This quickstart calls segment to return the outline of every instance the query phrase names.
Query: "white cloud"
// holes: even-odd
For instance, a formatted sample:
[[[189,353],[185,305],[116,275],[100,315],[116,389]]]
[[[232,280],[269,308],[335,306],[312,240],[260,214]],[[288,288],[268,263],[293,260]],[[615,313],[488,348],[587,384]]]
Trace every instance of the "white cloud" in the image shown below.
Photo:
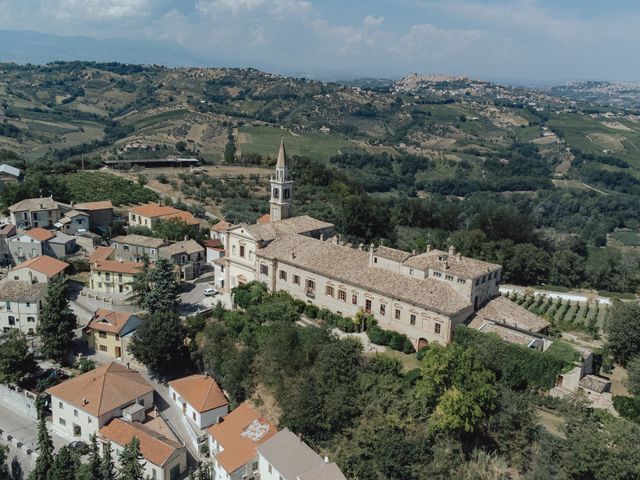
[[[365,26],[372,27],[381,26],[384,22],[385,19],[384,16],[374,17],[374,16],[370,14],[365,17],[363,22]]]
[[[56,5],[55,2],[47,2],[44,6],[55,18],[62,19],[81,19],[105,21],[119,20],[124,18],[129,19],[136,16],[147,15],[151,6],[151,0],[58,0]]]

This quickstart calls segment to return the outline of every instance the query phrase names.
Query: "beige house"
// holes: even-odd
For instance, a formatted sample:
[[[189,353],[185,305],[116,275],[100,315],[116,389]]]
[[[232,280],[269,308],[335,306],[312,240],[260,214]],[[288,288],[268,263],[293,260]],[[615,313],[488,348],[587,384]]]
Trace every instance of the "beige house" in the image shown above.
[[[130,209],[128,215],[129,225],[145,227],[153,229],[158,221],[173,219],[179,219],[190,225],[198,229],[199,221],[191,213],[168,206],[159,205],[159,204],[150,203]]]
[[[127,407],[133,406],[137,410],[141,407],[143,412],[153,407],[153,387],[137,372],[115,362],[112,362],[66,381],[46,390],[51,396],[52,426],[62,437],[88,442],[92,436],[111,419],[122,416]]]
[[[191,280],[200,275],[205,261],[205,248],[194,240],[189,239],[182,241],[176,242],[163,246],[159,248],[159,257],[173,261],[179,270],[181,280]]]
[[[142,271],[143,265],[142,263],[113,260],[101,260],[91,263],[90,284],[90,288],[95,291],[107,293],[128,293],[132,289],[131,285],[135,279],[139,276]]]
[[[143,464],[144,478],[154,480],[178,480],[186,470],[187,466],[186,448],[178,442],[175,437],[169,439],[169,431],[159,432],[148,424],[121,418],[115,418],[99,429],[99,439],[105,443],[104,448],[109,444],[112,451],[112,458],[118,459],[120,454],[126,445],[130,443],[134,437],[138,439],[140,452],[144,460]]]
[[[108,355],[114,358],[122,359],[125,352],[122,337],[134,331],[140,326],[142,322],[141,318],[134,314],[126,312],[118,312],[105,309],[98,309],[95,313],[90,321],[83,331],[83,336],[88,346],[96,352]]]
[[[155,261],[159,258],[160,248],[170,243],[166,240],[135,234],[117,236],[111,240],[111,245],[115,250],[115,259],[131,262],[142,262],[145,256],[151,261]]]
[[[4,334],[12,329],[18,329],[28,335],[34,335],[36,331],[47,290],[47,283],[34,283],[16,280],[11,280],[5,279],[0,284],[0,329]]]
[[[48,256],[42,256],[27,260],[10,270],[7,277],[13,280],[17,280],[32,283],[40,282],[47,284],[52,281],[58,280],[62,278],[65,270],[69,265],[68,263]]]
[[[224,421],[209,427],[209,450],[213,460],[213,472],[212,479],[217,480],[241,480],[245,478],[256,478],[259,470],[258,454],[256,448],[271,438],[277,433],[277,429],[254,409],[251,405],[245,402],[238,407],[225,417]]]
[[[50,197],[42,197],[23,200],[9,207],[11,218],[11,222],[19,228],[40,227],[52,228],[59,220],[63,216],[59,204]]]

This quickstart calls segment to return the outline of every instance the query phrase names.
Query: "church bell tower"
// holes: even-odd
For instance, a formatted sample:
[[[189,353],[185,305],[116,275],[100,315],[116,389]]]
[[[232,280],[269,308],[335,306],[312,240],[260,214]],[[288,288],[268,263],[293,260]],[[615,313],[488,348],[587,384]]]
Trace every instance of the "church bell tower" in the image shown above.
[[[271,177],[270,182],[271,186],[270,213],[271,221],[274,222],[292,217],[292,199],[293,181],[288,179],[288,169],[286,163],[286,153],[283,138],[280,145],[275,172],[275,177]]]

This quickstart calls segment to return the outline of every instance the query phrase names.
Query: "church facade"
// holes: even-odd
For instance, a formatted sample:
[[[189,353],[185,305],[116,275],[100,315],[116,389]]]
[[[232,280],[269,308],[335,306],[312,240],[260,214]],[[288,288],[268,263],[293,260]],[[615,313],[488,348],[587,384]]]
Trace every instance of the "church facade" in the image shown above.
[[[497,296],[502,266],[460,256],[452,247],[447,251],[428,248],[424,253],[410,253],[382,246],[360,246],[354,248],[339,241],[333,224],[305,216],[293,216],[293,182],[288,175],[284,143],[280,144],[275,174],[271,179],[270,211],[265,221],[254,225],[238,225],[227,231],[225,248],[226,256],[218,260],[225,272],[225,286],[230,289],[240,284],[257,280],[266,284],[270,291],[286,291],[294,297],[345,316],[352,316],[361,310],[373,316],[381,327],[406,334],[417,348],[436,342],[445,344],[451,341],[454,329],[488,301]]]

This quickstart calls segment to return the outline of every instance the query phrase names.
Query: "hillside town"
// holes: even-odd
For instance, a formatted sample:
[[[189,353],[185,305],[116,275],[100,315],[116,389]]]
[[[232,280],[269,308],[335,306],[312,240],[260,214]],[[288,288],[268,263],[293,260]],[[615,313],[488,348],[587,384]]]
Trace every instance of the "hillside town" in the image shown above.
[[[4,336],[18,330],[26,336],[34,353],[40,348],[43,316],[56,285],[65,285],[61,306],[67,301],[75,318],[73,349],[56,363],[42,358],[31,376],[46,380],[44,390],[9,384],[0,386],[0,432],[27,472],[36,466],[39,453],[34,442],[38,419],[47,416],[46,425],[56,449],[68,444],[83,451],[95,441],[115,459],[137,438],[146,478],[176,480],[207,467],[215,479],[263,478],[276,480],[341,479],[346,478],[332,459],[311,449],[299,435],[279,425],[249,399],[235,405],[216,380],[217,372],[199,371],[162,383],[130,349],[137,332],[148,320],[148,313],[135,298],[136,285],[146,273],[168,267],[170,279],[180,290],[178,311],[183,321],[191,315],[210,316],[215,308],[237,309],[234,294],[239,287],[260,283],[270,292],[284,292],[304,306],[328,311],[339,317],[365,318],[371,332],[357,335],[334,328],[333,335],[355,337],[367,351],[385,350],[372,342],[372,329],[394,332],[406,341],[410,351],[421,351],[433,344],[449,345],[459,324],[483,333],[496,335],[503,341],[543,353],[554,345],[547,321],[500,294],[502,266],[463,256],[453,248],[407,252],[382,245],[346,244],[333,224],[295,213],[295,187],[289,173],[285,144],[281,142],[270,184],[269,211],[254,224],[232,224],[220,218],[203,236],[185,235],[184,240],[171,241],[141,233],[153,231],[161,222],[172,221],[194,234],[204,227],[192,213],[155,203],[132,206],[126,211],[124,232],[104,238],[118,218],[110,201],[64,204],[51,197],[24,199],[11,206],[0,231],[3,277],[0,283],[0,327]],[[595,374],[593,350],[577,341],[572,344],[578,354],[572,367],[557,375],[550,395],[560,397],[583,392],[594,406],[611,410],[610,380]],[[322,326],[306,310],[300,321],[307,329]],[[10,411],[22,416],[20,431],[11,432]],[[37,404],[44,397],[46,408]]]

